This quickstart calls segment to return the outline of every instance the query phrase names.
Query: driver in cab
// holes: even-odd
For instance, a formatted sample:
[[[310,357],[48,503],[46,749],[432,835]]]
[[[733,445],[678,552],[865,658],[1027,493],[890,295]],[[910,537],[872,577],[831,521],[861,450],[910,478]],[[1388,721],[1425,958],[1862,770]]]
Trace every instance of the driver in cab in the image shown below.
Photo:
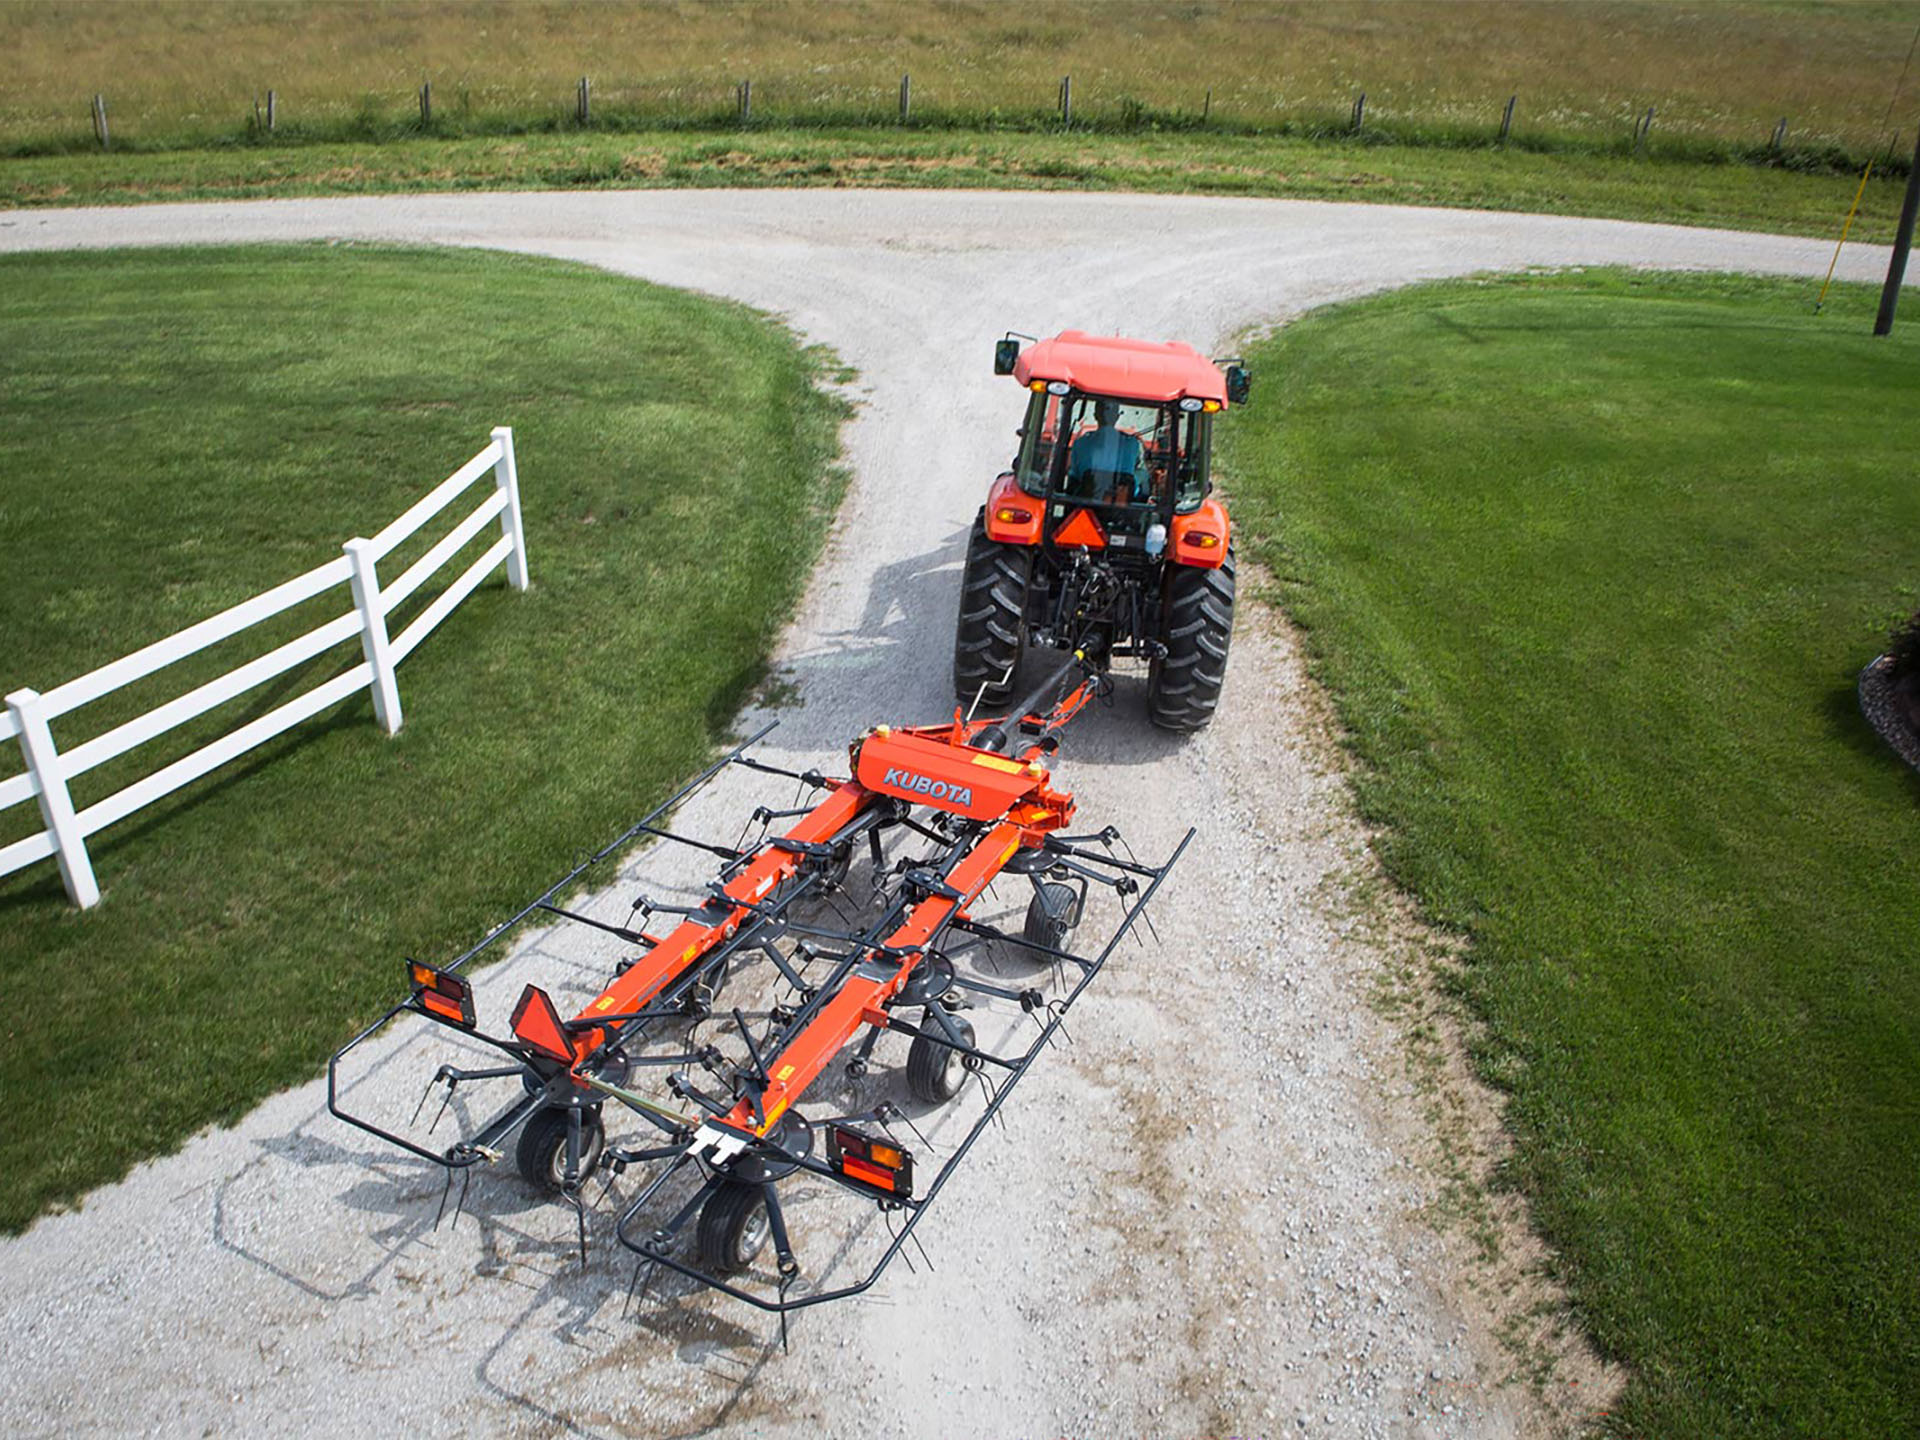
[[[1073,440],[1069,457],[1066,491],[1074,497],[1090,499],[1110,498],[1113,503],[1131,503],[1145,498],[1149,492],[1140,439],[1118,428],[1120,402],[1102,398],[1095,403],[1095,427]]]

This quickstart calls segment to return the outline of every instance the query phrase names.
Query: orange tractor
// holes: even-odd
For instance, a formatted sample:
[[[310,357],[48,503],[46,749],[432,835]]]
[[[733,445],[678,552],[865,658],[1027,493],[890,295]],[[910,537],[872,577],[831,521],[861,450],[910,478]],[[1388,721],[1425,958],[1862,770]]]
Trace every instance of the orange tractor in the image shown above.
[[[1196,732],[1212,719],[1224,679],[1235,595],[1231,526],[1226,509],[1211,493],[1209,462],[1213,416],[1247,399],[1250,376],[1235,359],[1216,363],[1181,343],[1154,343],[1068,331],[1044,342],[1010,334],[996,346],[995,372],[1012,375],[1030,395],[1014,464],[996,479],[969,537],[955,638],[954,679],[961,704],[995,707],[1008,701],[1025,648],[1083,649],[1101,666],[1124,656],[1148,661],[1147,705],[1153,724],[1177,732]]]

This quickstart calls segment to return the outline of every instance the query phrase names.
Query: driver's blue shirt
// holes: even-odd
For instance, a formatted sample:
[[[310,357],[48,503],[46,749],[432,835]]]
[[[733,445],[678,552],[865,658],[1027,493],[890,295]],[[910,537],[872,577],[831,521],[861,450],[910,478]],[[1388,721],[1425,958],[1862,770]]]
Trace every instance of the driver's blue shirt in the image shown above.
[[[1105,481],[1110,485],[1114,475],[1131,475],[1136,499],[1145,488],[1141,471],[1142,449],[1139,439],[1112,426],[1100,426],[1076,439],[1072,444],[1069,467],[1069,488],[1077,493],[1089,495]]]

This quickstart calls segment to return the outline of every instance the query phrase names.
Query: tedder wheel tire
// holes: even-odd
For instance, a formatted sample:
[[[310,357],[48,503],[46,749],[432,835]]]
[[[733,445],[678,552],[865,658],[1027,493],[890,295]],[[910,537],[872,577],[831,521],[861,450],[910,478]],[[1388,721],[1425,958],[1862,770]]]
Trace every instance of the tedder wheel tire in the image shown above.
[[[568,1109],[562,1106],[548,1106],[536,1112],[522,1127],[515,1152],[516,1165],[521,1175],[537,1186],[554,1193],[563,1192],[567,1159]],[[581,1139],[582,1149],[578,1179],[582,1181],[596,1169],[604,1149],[605,1135],[598,1109],[584,1109],[581,1114]]]
[[[1231,635],[1235,593],[1235,561],[1231,549],[1221,567],[1214,569],[1172,566],[1165,598],[1163,640],[1168,653],[1153,663],[1149,674],[1148,707],[1153,725],[1182,734],[1202,730],[1214,716],[1225,674]]]
[[[854,849],[853,842],[847,841],[834,847],[830,855],[822,864],[819,872],[826,890],[837,890],[843,887],[851,871]]]
[[[1054,949],[1063,948],[1061,943],[1077,921],[1074,912],[1079,899],[1072,886],[1057,882],[1042,882],[1030,900],[1023,927],[1023,938],[1031,943]],[[1049,958],[1028,953],[1031,958],[1044,962]]]
[[[1013,697],[1011,681],[1003,682],[1018,662],[1030,556],[1023,547],[991,541],[985,533],[984,508],[977,515],[969,537],[962,582],[954,652],[954,683],[959,703],[970,706],[984,684],[984,706],[1003,705]]]
[[[930,1017],[926,1022],[926,1032],[915,1037],[909,1051],[906,1073],[909,1090],[917,1098],[924,1101],[944,1103],[957,1096],[965,1081],[968,1057],[941,1039]],[[955,1013],[947,1018],[960,1039],[968,1046],[974,1045],[974,1032],[968,1021]]]
[[[771,1227],[762,1191],[758,1186],[729,1180],[714,1190],[702,1207],[697,1232],[698,1255],[702,1266],[714,1274],[731,1275],[746,1270],[768,1242]]]

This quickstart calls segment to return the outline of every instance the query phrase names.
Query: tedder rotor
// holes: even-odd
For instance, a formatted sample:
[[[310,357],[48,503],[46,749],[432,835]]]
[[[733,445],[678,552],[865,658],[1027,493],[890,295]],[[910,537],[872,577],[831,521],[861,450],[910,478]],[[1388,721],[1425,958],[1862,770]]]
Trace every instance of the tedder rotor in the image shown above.
[[[729,753],[471,949],[442,965],[407,961],[408,995],[336,1054],[329,1067],[329,1109],[341,1119],[462,1177],[511,1153],[523,1177],[574,1206],[585,1260],[587,1182],[598,1175],[609,1194],[634,1170],[613,1229],[650,1277],[663,1269],[780,1314],[867,1290],[904,1247],[916,1223],[1153,899],[1193,832],[1159,865],[1138,862],[1114,828],[1070,834],[1074,798],[1051,784],[1061,727],[1110,685],[1088,655],[1074,652],[1021,702],[992,717],[910,728],[876,727],[852,743],[848,778],[784,769],[753,757],[762,733]],[[611,978],[577,1009],[535,983],[523,988],[503,1034],[481,1028],[469,965],[525,921],[555,917],[585,925],[619,944]],[[561,904],[569,889],[639,836],[669,839],[718,857],[719,874],[679,905],[641,895],[619,923]],[[369,1115],[359,1101],[381,1095],[374,1065],[349,1074],[355,1053],[393,1020],[427,1021],[454,1044],[456,1062],[439,1065],[411,1119]],[[662,819],[724,774],[798,784],[795,806],[759,809],[733,845],[677,834]],[[836,1212],[823,1199],[853,1205],[852,1224],[818,1242],[810,1234]],[[1104,939],[1077,949],[1072,937],[1099,909]],[[1016,930],[1007,903],[992,887],[1005,880],[1026,899]],[[879,1062],[888,1036],[907,1040],[901,1070]],[[430,1138],[449,1110],[461,1132],[450,1144]],[[858,1222],[870,1205],[885,1219],[885,1233]],[[470,1087],[495,1090],[492,1103],[470,1105]],[[438,1107],[423,1133],[417,1121],[438,1091]]]

